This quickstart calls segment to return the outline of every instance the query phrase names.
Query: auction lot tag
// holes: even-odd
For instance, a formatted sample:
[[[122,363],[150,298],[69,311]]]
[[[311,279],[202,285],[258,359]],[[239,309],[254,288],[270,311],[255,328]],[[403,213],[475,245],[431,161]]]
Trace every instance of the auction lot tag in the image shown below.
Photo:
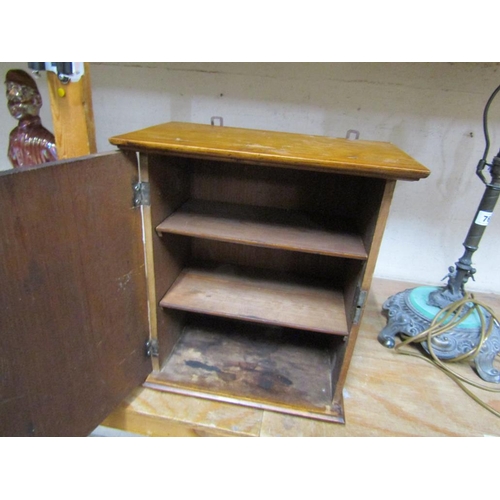
[[[489,224],[493,212],[479,211],[475,221],[475,224],[486,226]]]

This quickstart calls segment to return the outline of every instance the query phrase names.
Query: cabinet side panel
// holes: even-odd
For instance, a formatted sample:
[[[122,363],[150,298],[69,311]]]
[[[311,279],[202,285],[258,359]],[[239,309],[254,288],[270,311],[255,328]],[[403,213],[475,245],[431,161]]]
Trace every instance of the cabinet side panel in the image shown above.
[[[137,165],[134,158],[119,152],[51,164],[43,167],[10,172],[0,176],[0,300],[3,308],[0,317],[0,435],[67,436],[86,435],[106,417],[132,389],[141,383],[151,370],[151,363],[143,351],[148,335],[145,281],[140,212],[132,207],[132,185],[137,178]]]
[[[388,214],[387,210],[391,200],[393,184],[382,179],[362,179],[360,192],[355,209],[357,228],[362,239],[369,258],[365,264],[361,265],[357,262],[352,261],[346,274],[345,293],[346,314],[350,328],[357,312],[357,304],[361,290],[368,291],[371,283],[371,277],[373,273],[386,219]],[[386,185],[389,185],[389,191],[386,192]],[[381,203],[385,199],[385,204]]]
[[[190,181],[190,170],[189,160],[182,158],[150,154],[146,155],[141,154],[141,178],[146,176],[150,184],[151,203],[150,207],[145,207],[145,224],[146,248],[148,268],[150,321],[152,326],[151,333],[152,337],[158,339],[159,353],[153,369],[158,370],[170,354],[181,333],[182,323],[182,314],[177,311],[166,311],[158,305],[159,300],[168,290],[184,267],[190,248],[190,243],[188,239],[182,236],[157,233],[155,229],[164,219],[170,215],[189,199]]]
[[[360,291],[369,292],[377,259],[391,204],[396,182],[397,181],[388,180],[379,186],[379,190],[374,191],[371,205],[365,205],[366,209],[365,244],[369,251],[369,255],[361,278]],[[364,310],[364,303],[358,315],[358,322],[352,325],[346,346],[338,383],[334,397],[334,401],[341,401],[343,388],[359,331],[360,325]],[[353,303],[352,307],[355,308],[357,304]]]

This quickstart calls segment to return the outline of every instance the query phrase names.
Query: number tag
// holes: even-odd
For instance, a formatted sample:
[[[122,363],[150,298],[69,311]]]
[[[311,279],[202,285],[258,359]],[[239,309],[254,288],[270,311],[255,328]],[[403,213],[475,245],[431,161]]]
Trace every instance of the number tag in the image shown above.
[[[487,226],[491,220],[492,212],[480,211],[479,211],[475,221],[475,224],[483,226]]]

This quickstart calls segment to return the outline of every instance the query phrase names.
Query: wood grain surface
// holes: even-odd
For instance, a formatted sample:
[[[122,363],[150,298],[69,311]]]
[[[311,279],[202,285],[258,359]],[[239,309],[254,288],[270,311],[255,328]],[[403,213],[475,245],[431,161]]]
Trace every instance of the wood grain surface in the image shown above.
[[[56,74],[51,71],[47,72],[49,94],[57,151],[59,159],[69,159],[96,153],[96,143],[90,73],[90,63],[84,63],[84,73],[78,82],[61,83]],[[61,90],[62,95],[58,94]]]
[[[254,322],[308,330],[325,333],[343,335],[348,335],[343,294],[341,290],[327,288],[324,284],[309,280],[299,279],[293,276],[274,273],[248,268],[238,268],[234,266],[221,265],[217,267],[190,267],[183,270],[179,277],[159,303],[163,307],[238,319]]]
[[[186,123],[172,122],[109,138],[112,144],[125,148],[142,151],[150,150],[172,154],[250,163],[255,162],[264,165],[283,167],[292,167],[297,166],[304,169],[323,170],[340,173],[348,171],[350,175],[361,175],[396,179],[417,180],[429,176],[429,170],[391,143],[341,139],[309,135],[194,124]]]
[[[156,231],[238,243],[334,256],[339,256],[362,260],[368,258],[360,235],[354,232],[351,225],[346,220],[338,221],[336,228],[329,227],[303,213],[284,210],[198,200],[191,200],[157,226]]]
[[[0,316],[0,436],[86,436],[134,388],[141,384],[151,370],[151,363],[144,353],[144,346],[149,334],[147,318],[146,289],[141,231],[141,212],[132,208],[132,184],[137,178],[137,166],[134,158],[120,152],[24,169],[17,169],[0,174],[0,301],[2,309]]]

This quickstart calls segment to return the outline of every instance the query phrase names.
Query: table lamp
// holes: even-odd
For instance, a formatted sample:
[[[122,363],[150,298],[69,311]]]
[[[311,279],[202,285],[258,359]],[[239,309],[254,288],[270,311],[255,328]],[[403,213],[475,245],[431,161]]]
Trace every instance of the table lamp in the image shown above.
[[[500,351],[500,327],[492,310],[465,292],[465,285],[476,271],[472,266],[472,257],[491,218],[500,193],[500,150],[489,164],[487,160],[490,143],[488,128],[488,112],[492,101],[500,89],[499,85],[488,100],[483,113],[483,124],[486,146],[483,156],[477,166],[476,173],[486,187],[464,242],[465,251],[456,263],[448,268],[447,283],[444,287],[421,286],[398,293],[388,298],[383,305],[383,310],[387,311],[388,322],[378,336],[378,341],[386,347],[392,348],[396,346],[395,335],[401,335],[406,343],[417,341],[432,358],[438,362],[471,359],[479,376],[486,382],[500,383],[500,371],[494,368],[493,363],[496,356]],[[488,167],[491,178],[489,183],[484,175],[484,167]]]

